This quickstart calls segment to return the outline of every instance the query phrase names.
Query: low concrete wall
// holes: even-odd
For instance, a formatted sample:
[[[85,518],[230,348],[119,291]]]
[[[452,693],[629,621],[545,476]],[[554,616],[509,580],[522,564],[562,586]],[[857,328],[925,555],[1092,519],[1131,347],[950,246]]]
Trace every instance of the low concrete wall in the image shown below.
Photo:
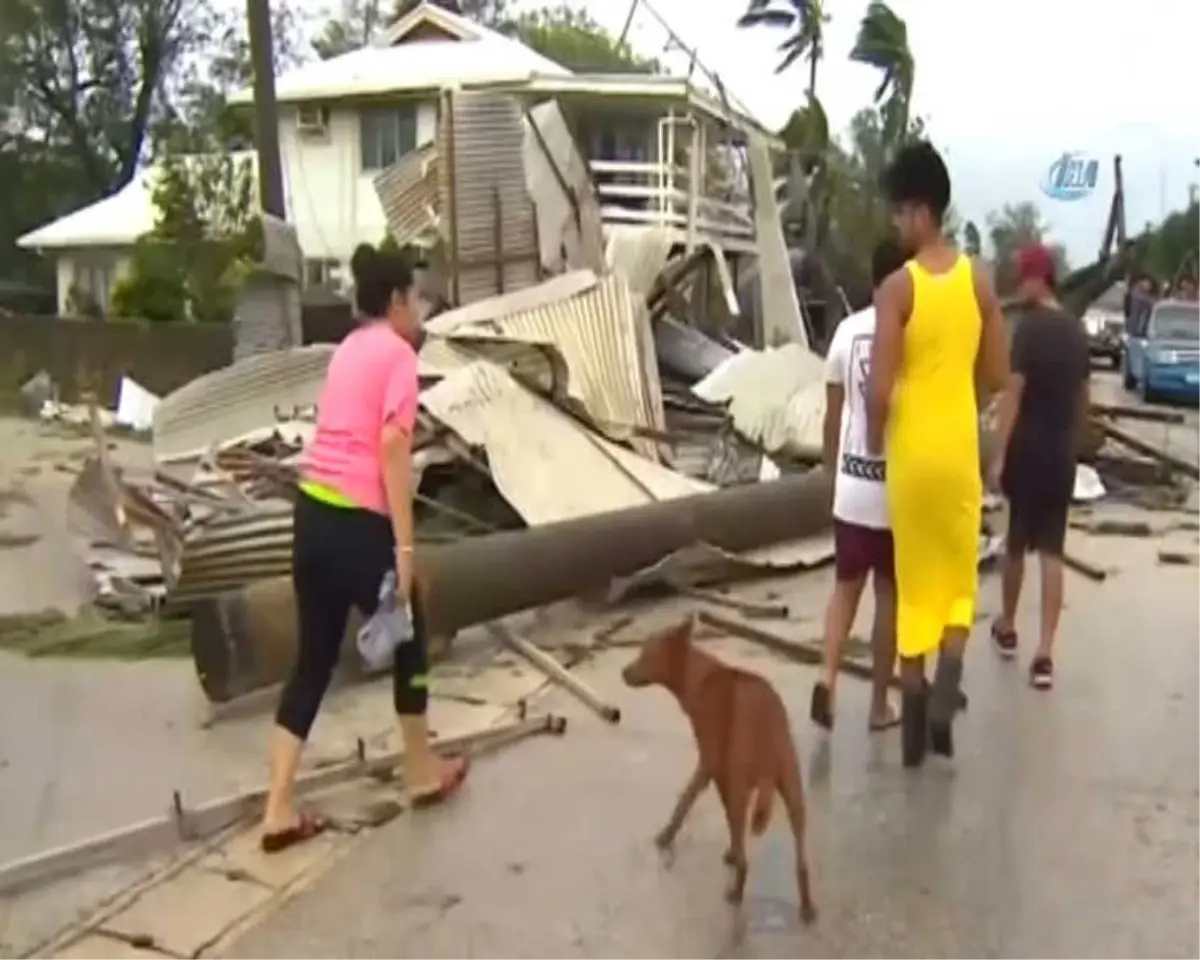
[[[120,378],[127,375],[154,393],[163,395],[201,374],[229,363],[232,355],[232,328],[223,324],[167,324],[130,321],[108,321],[36,316],[0,316],[0,391],[11,394],[39,370],[45,369],[58,385],[62,399],[71,403],[87,390],[95,390],[102,405],[115,405]]]
[[[0,395],[14,396],[23,383],[44,368],[58,385],[62,399],[70,403],[89,390],[94,390],[103,405],[114,406],[121,377],[128,376],[161,397],[200,375],[231,363],[233,352],[233,328],[225,324],[175,324],[0,314]],[[349,304],[325,304],[304,308],[302,322],[305,343],[338,342],[353,326]]]

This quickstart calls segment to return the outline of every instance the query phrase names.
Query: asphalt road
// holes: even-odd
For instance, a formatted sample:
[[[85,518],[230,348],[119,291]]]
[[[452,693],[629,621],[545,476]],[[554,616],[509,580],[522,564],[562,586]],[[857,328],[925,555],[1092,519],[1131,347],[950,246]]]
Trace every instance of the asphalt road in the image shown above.
[[[451,807],[399,820],[367,837],[351,855],[227,952],[233,957],[1004,957],[1198,957],[1198,806],[1200,792],[1197,672],[1200,658],[1196,568],[1159,566],[1156,539],[1096,538],[1072,530],[1071,551],[1113,570],[1106,584],[1071,578],[1058,658],[1058,687],[1049,694],[1030,689],[1024,672],[1037,606],[1027,600],[1020,618],[1023,656],[1018,664],[1000,663],[989,648],[981,621],[967,661],[970,710],[958,725],[958,756],[914,772],[901,768],[897,733],[866,734],[866,688],[852,677],[844,680],[838,728],[828,741],[803,719],[813,672],[731,645],[728,650],[775,681],[789,705],[808,779],[811,853],[820,917],[812,928],[799,925],[789,836],[779,817],[752,855],[748,900],[740,921],[723,901],[725,826],[714,798],[704,797],[683,832],[673,868],[663,866],[651,845],[690,769],[694,756],[687,727],[667,694],[622,689],[616,673],[630,653],[614,651],[587,671],[588,679],[617,700],[625,714],[620,728],[606,727],[558,693],[552,702],[574,715],[565,739],[530,741],[479,764],[465,794]],[[816,632],[828,582],[822,573],[793,579],[786,598],[808,619],[791,628],[806,637]],[[983,585],[981,613],[995,612],[999,585],[993,575]],[[1195,551],[1196,535],[1185,519],[1168,540]],[[1155,513],[1159,527],[1181,520]]]

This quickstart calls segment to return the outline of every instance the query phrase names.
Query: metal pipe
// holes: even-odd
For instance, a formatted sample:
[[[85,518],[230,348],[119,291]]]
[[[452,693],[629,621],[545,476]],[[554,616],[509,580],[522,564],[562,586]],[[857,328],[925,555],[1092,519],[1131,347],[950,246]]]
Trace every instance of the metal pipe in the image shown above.
[[[688,546],[703,542],[736,553],[817,534],[829,526],[832,479],[821,469],[767,483],[750,484],[534,528],[502,532],[441,545],[417,545],[414,599],[434,661],[443,653],[450,638],[460,629],[607,586],[613,579],[631,575]],[[276,577],[233,591],[197,607],[193,616],[192,653],[204,693],[219,704],[286,678],[294,655],[296,632],[290,577]],[[361,669],[349,631],[342,662]]]

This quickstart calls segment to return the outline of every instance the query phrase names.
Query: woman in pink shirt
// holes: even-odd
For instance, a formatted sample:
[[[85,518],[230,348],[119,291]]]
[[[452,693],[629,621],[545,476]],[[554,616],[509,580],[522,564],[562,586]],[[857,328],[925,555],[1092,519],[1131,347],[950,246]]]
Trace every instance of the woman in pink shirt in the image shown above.
[[[415,805],[450,797],[467,776],[465,758],[441,759],[430,746],[427,724],[427,662],[421,615],[412,592],[413,529],[411,440],[418,404],[417,356],[413,346],[420,324],[411,268],[399,254],[383,252],[362,244],[351,259],[357,308],[364,320],[334,351],[318,405],[316,434],[306,450],[294,521],[293,580],[299,627],[297,660],[280,699],[270,753],[270,783],[263,824],[262,848],[271,853],[318,834],[326,824],[309,815],[297,816],[292,794],[300,754],[334,670],[352,606],[368,617],[376,608],[382,579],[394,568],[400,592],[413,600],[414,639],[396,647],[394,666],[394,703],[404,744],[405,783]]]

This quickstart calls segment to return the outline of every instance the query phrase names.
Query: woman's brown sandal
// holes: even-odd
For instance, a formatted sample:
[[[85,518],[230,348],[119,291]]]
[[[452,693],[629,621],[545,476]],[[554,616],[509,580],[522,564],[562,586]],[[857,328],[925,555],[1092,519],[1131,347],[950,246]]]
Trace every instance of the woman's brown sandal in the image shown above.
[[[439,787],[429,792],[411,797],[413,808],[421,809],[437,805],[450,799],[456,794],[466,780],[470,769],[470,761],[467,756],[455,757],[459,762],[443,775]]]
[[[261,840],[261,848],[264,853],[271,854],[280,852],[297,844],[308,841],[326,831],[330,826],[329,821],[314,814],[306,812],[301,814],[296,824],[283,830],[263,834]]]

